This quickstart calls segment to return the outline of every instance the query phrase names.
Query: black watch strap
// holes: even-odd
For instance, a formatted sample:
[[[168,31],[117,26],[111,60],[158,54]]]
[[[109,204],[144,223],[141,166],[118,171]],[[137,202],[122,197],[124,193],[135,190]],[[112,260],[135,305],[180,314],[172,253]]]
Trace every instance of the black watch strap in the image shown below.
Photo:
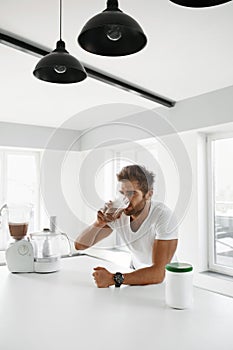
[[[122,273],[118,272],[115,273],[113,278],[115,283],[115,287],[120,287],[121,285],[124,281],[124,275]]]

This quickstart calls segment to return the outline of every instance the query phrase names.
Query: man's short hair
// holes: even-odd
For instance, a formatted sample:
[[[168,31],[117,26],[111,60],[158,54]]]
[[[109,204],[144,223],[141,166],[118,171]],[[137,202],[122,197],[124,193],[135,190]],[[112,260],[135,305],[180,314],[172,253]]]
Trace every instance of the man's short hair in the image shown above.
[[[117,175],[117,177],[118,181],[122,181],[126,180],[133,181],[137,181],[139,189],[145,194],[150,190],[153,190],[153,187],[155,175],[154,173],[147,170],[144,166],[138,165],[130,165],[122,168],[122,169]]]

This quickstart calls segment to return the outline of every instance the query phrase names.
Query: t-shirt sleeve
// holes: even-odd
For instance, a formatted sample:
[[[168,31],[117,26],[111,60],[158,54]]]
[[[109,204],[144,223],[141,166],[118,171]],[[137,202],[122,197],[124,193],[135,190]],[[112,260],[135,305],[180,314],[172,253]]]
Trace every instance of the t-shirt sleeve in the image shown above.
[[[166,240],[177,239],[178,237],[178,229],[177,220],[174,213],[167,207],[163,207],[159,216],[155,223],[155,239]]]

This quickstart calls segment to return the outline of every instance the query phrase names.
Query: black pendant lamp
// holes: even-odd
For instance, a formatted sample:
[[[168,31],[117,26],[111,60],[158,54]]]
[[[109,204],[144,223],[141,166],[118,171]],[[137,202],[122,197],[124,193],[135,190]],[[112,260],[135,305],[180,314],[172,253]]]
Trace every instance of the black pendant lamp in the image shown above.
[[[147,42],[147,39],[140,25],[131,17],[123,13],[118,7],[118,0],[107,0],[107,8],[102,12],[91,18],[84,26],[78,38],[79,45],[85,50],[91,53],[104,56],[123,56],[132,54],[137,52],[144,48]]]
[[[87,76],[84,68],[80,62],[74,57],[68,53],[65,48],[65,42],[61,38],[62,12],[62,0],[60,0],[60,40],[56,44],[56,49],[42,58],[38,63],[35,68],[33,72],[34,76],[39,79],[45,81],[52,83],[65,84],[75,83],[84,80]]]
[[[223,4],[232,0],[169,0],[172,2],[178,5],[180,5],[186,7],[200,8],[207,7],[215,6]]]

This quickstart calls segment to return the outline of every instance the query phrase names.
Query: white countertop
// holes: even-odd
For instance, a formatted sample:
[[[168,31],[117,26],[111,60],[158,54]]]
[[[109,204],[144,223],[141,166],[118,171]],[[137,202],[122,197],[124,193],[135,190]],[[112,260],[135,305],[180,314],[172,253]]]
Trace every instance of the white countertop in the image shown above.
[[[186,310],[175,310],[166,306],[164,300],[164,292],[165,284],[144,286],[124,286],[117,289],[113,287],[105,289],[100,289],[95,286],[92,275],[92,269],[96,266],[103,266],[108,268],[113,272],[117,271],[126,272],[126,270],[112,263],[85,256],[80,256],[63,259],[61,271],[51,274],[10,274],[6,267],[0,267],[0,350],[7,350],[66,350],[76,349],[117,350],[121,349],[194,350],[206,349],[215,350],[232,348],[233,299],[204,290],[194,288],[194,305],[192,309]]]

